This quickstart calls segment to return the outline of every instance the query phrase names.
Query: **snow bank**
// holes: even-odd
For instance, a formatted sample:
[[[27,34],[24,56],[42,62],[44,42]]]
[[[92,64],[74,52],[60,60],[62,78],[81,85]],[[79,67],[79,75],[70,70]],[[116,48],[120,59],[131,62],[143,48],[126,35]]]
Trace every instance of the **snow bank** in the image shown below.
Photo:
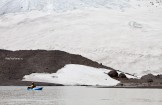
[[[113,86],[118,84],[120,82],[116,80],[111,78],[106,74],[104,72],[108,71],[105,69],[100,69],[86,66],[70,64],[68,65],[67,65],[63,68],[57,71],[59,72],[50,74],[44,73],[35,73],[28,75],[24,76],[23,82],[24,81],[35,81],[40,82],[57,83],[67,85],[90,85],[97,86],[95,85],[108,86]]]

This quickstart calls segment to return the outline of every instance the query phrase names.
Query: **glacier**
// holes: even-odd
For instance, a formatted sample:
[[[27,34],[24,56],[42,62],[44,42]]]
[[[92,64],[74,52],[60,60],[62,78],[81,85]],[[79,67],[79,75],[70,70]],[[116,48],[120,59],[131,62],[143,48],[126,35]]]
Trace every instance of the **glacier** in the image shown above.
[[[67,11],[77,9],[81,9],[85,8],[94,7],[98,8],[99,7],[112,8],[116,8],[121,9],[127,7],[129,7],[128,0],[96,0],[2,0],[0,3],[0,14],[10,13],[21,12],[35,10],[41,10],[46,11],[50,10],[57,11]]]
[[[162,73],[162,14],[162,0],[0,0],[0,49],[17,50],[35,49],[58,50],[66,51],[70,53],[79,54],[113,68],[126,72],[138,75],[141,75],[149,73],[158,74]]]
[[[18,12],[22,12],[36,10],[40,10],[47,11],[51,10],[56,11],[66,11],[78,9],[88,8],[92,7],[97,8],[103,8],[114,9],[118,9],[122,10],[125,8],[145,6],[147,6],[147,7],[151,5],[157,6],[161,6],[161,0],[1,0],[0,3],[0,14],[13,13]]]

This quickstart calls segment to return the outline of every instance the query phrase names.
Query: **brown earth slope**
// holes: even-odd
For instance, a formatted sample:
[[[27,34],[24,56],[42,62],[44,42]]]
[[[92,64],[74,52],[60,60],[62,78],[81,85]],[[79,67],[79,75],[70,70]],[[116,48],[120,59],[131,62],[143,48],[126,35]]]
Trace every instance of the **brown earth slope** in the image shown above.
[[[78,64],[85,65],[93,67],[102,68],[106,68],[111,70],[115,70],[111,68],[110,68],[91,60],[84,57],[80,55],[70,54],[66,52],[54,50],[53,51],[39,50],[24,50],[14,51],[4,50],[0,50],[0,85],[15,85],[13,84],[20,85],[25,83],[20,82],[25,74],[26,75],[33,73],[41,73],[45,72],[50,73],[54,73],[59,69],[63,67],[67,64]]]

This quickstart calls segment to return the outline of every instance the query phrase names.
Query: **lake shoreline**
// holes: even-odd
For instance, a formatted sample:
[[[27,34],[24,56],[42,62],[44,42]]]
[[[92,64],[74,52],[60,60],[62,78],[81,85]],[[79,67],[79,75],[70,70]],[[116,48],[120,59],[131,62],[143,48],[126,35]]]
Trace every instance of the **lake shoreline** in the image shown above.
[[[142,87],[136,86],[120,86],[122,87],[118,86],[99,86],[94,88],[127,88],[138,89],[136,88],[143,89],[162,89],[162,86],[149,86],[151,87],[145,86],[140,86]]]
[[[4,82],[0,81],[0,86],[30,86],[32,82],[33,81],[24,81],[18,80],[20,81],[14,80],[10,80],[6,81],[2,81]],[[41,82],[33,82],[38,86],[65,86],[62,84],[51,83]]]
[[[35,82],[36,85],[39,86],[51,86],[51,87],[55,86],[53,87],[58,86],[64,86],[62,87],[67,86],[73,86],[77,87],[81,86],[79,87],[95,88],[125,88],[138,89],[136,88],[143,89],[162,89],[162,86],[160,85],[153,85],[147,86],[149,85],[145,86],[147,85],[143,86],[144,85],[139,85],[135,84],[137,85],[130,83],[124,86],[120,86],[120,84],[116,86],[101,86],[97,85],[99,86],[85,85],[67,85],[52,83],[39,82]],[[5,81],[3,84],[1,81],[0,86],[27,86],[31,85],[31,81],[12,81],[8,82],[10,81]]]

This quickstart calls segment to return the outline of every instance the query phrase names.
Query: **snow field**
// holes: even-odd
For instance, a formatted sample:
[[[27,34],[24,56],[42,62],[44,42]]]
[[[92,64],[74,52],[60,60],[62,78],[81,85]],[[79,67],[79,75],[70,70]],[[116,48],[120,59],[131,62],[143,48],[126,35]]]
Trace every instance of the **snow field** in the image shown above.
[[[130,73],[135,74],[140,76],[149,73],[157,74],[162,73],[162,34],[161,36],[162,30],[162,16],[161,1],[159,0],[101,0],[34,0],[0,0],[0,11],[1,13],[5,12],[6,14],[0,16],[0,49],[6,49],[13,50],[28,49],[28,50],[32,49],[61,50],[76,54],[80,54],[88,58],[103,64],[121,71]],[[58,5],[56,6],[48,6],[45,4]],[[46,12],[45,7],[49,7]],[[19,8],[23,5],[23,9]],[[152,1],[154,5],[150,4]],[[55,7],[55,9],[51,8]],[[155,6],[160,5],[157,7]]]
[[[68,64],[70,65],[67,65],[63,68],[59,70],[55,73],[50,74],[46,73],[33,73],[29,75],[24,76],[23,82],[24,81],[33,81],[42,82],[55,83],[67,85],[84,85],[101,86],[113,86],[118,84],[120,82],[114,79],[113,79],[106,74],[105,73],[106,71],[110,71],[105,69],[100,69],[86,66],[80,65]]]

